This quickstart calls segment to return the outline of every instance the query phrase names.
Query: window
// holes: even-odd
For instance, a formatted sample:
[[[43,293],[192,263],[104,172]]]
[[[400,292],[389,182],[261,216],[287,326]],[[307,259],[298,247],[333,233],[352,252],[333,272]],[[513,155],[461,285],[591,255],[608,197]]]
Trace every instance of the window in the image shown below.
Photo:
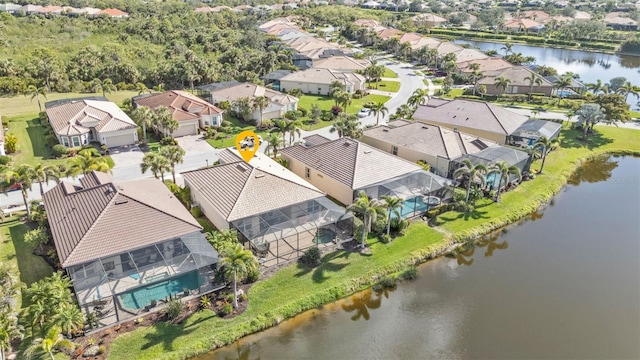
[[[393,155],[397,155],[398,153],[398,147],[396,146],[392,146],[392,153]]]
[[[61,137],[62,143],[65,147],[70,147],[69,141],[68,137]]]
[[[305,176],[306,178],[310,178],[311,176],[310,172],[310,168],[306,167],[305,168]]]
[[[88,138],[87,136],[83,136],[82,138],[83,142],[84,145],[88,144]]]
[[[78,136],[73,136],[72,139],[73,147],[79,147],[81,145],[80,140]]]

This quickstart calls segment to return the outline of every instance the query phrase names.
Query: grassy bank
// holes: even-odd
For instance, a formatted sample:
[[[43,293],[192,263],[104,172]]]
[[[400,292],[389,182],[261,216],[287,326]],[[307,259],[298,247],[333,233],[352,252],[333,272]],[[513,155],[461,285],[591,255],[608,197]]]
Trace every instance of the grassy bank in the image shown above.
[[[39,110],[38,103],[36,99],[31,100],[31,97],[21,96],[13,96],[11,97],[0,97],[0,115],[6,117],[25,116],[25,115],[37,117]],[[91,96],[102,96],[102,93],[47,93],[46,98],[40,97],[43,111],[44,109],[44,103],[50,101],[63,99],[84,97]],[[105,95],[109,100],[119,105],[121,105],[124,99],[139,95],[134,91],[118,91]]]
[[[389,92],[395,92],[399,91],[401,83],[398,81],[393,81],[381,80],[383,81],[373,82],[367,83],[367,89],[374,90],[384,91]]]
[[[455,212],[446,213],[439,216],[440,231],[430,228],[421,222],[413,223],[406,235],[387,245],[371,241],[371,256],[339,251],[324,256],[322,267],[309,271],[294,264],[278,272],[271,278],[253,285],[249,294],[249,306],[246,312],[234,319],[222,320],[210,311],[201,312],[179,325],[160,324],[123,335],[113,343],[108,359],[180,359],[189,357],[229,343],[240,337],[272,326],[289,317],[306,310],[346,296],[375,282],[383,276],[394,273],[412,264],[421,262],[440,253],[451,244],[453,240],[443,237],[442,232],[451,232],[454,238],[461,241],[511,223],[529,214],[545,203],[565,185],[568,177],[585,159],[607,153],[640,154],[640,131],[604,126],[597,126],[598,133],[590,138],[588,144],[578,140],[579,132],[565,128],[562,134],[562,147],[551,154],[546,161],[544,174],[504,195],[500,204],[486,203],[468,216]],[[539,162],[535,162],[532,169],[539,169]]]
[[[160,324],[122,335],[113,343],[108,359],[175,359],[187,358],[231,342],[245,335],[265,329],[301,312],[341,298],[375,283],[383,276],[395,273],[433,256],[450,244],[442,234],[430,228],[425,223],[416,223],[407,231],[406,235],[389,244],[382,244],[374,240],[370,240],[371,254],[367,255],[342,251],[333,252],[324,256],[320,267],[309,270],[295,264],[283,269],[267,280],[259,282],[249,290],[249,306],[244,313],[230,320],[222,320],[210,311],[201,311],[181,325]]]

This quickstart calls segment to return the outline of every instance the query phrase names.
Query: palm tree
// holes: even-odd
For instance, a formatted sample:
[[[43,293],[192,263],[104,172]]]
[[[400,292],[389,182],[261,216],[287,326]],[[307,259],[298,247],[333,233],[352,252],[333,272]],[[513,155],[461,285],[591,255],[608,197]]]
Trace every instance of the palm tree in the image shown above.
[[[385,195],[381,197],[384,201],[384,205],[388,213],[387,224],[387,235],[390,235],[391,213],[395,213],[398,219],[402,218],[401,211],[403,204],[403,200],[398,197],[394,197]]]
[[[111,169],[105,158],[95,154],[95,152],[88,150],[81,150],[76,156],[71,159],[70,173],[74,175],[79,174],[86,174],[92,171],[97,171],[101,172],[112,173]]]
[[[429,90],[425,88],[426,89],[417,89],[413,92],[412,96],[408,99],[407,104],[413,107],[415,107],[419,105],[423,105],[427,103],[429,99]]]
[[[286,143],[286,137],[285,137],[287,130],[288,123],[287,120],[283,119],[275,119],[274,121],[273,119],[273,124],[277,132],[282,134],[282,144],[285,145]]]
[[[369,107],[374,115],[376,116],[376,125],[380,125],[379,121],[380,115],[385,116],[388,114],[388,109],[383,102],[379,102]]]
[[[471,184],[475,181],[479,181],[482,187],[486,181],[484,175],[488,171],[487,167],[483,164],[478,164],[474,166],[469,159],[464,159],[462,162],[463,166],[454,171],[453,178],[456,179],[462,177],[467,180],[466,195],[465,201],[468,202],[471,188]]]
[[[496,202],[500,202],[500,196],[503,180],[504,182],[504,186],[506,186],[508,182],[510,174],[516,175],[519,182],[521,179],[521,173],[520,169],[516,166],[509,166],[506,161],[500,161],[492,166],[488,173],[494,173],[500,175],[496,198]]]
[[[263,96],[259,96],[253,99],[253,108],[259,110],[259,122],[256,124],[258,128],[262,126],[263,116],[263,110],[268,107],[270,103],[269,99]]]
[[[578,116],[578,123],[582,125],[583,129],[583,135],[586,139],[589,130],[593,128],[594,125],[604,120],[606,116],[602,108],[599,104],[589,103],[581,106],[574,114]]]
[[[70,341],[66,339],[62,336],[60,328],[55,326],[48,330],[44,338],[37,338],[29,348],[25,351],[25,355],[27,359],[31,359],[33,355],[39,352],[43,352],[46,353],[50,356],[51,360],[56,360],[53,354],[54,350],[57,350],[63,348],[70,349],[74,349],[74,344]]]
[[[173,182],[176,183],[175,172],[175,165],[183,162],[184,160],[185,151],[178,146],[168,146],[161,148],[159,154],[165,158],[166,158],[169,165],[171,174],[172,174]]]
[[[540,155],[542,159],[542,163],[540,168],[539,173],[542,174],[543,169],[547,155],[551,150],[559,145],[558,139],[549,140],[547,137],[543,136],[534,143],[533,148],[534,151],[539,148],[541,148]]]
[[[532,95],[534,83],[537,86],[541,86],[543,82],[542,77],[541,77],[535,73],[532,72],[531,75],[524,78],[525,81],[529,81],[529,93],[528,98],[530,102]]]
[[[232,279],[234,286],[234,302],[233,304],[234,308],[238,308],[237,293],[237,282],[244,280],[251,271],[255,271],[259,265],[257,260],[251,251],[244,249],[241,244],[237,244],[232,248],[223,250],[220,263],[224,276],[228,281]]]
[[[102,92],[103,97],[105,97],[107,92],[108,93],[114,92],[117,90],[111,79],[107,78],[103,80],[96,78],[91,83],[91,88],[93,92]]]
[[[510,42],[506,42],[503,47],[500,48],[500,50],[504,50],[505,54],[504,56],[507,56],[512,50],[513,44],[510,43]]]
[[[141,170],[143,174],[150,169],[156,179],[160,178],[164,183],[164,173],[170,170],[169,160],[165,157],[158,153],[151,152],[144,155],[143,161],[141,164]]]
[[[276,133],[272,132],[267,136],[266,141],[267,141],[269,146],[268,148],[272,149],[273,153],[273,158],[276,159],[277,157],[278,147],[282,146],[283,142],[281,141],[280,136]]]
[[[42,112],[40,97],[41,95],[46,99],[47,99],[46,92],[47,94],[47,90],[46,86],[39,87],[39,88],[33,85],[29,85],[25,93],[25,96],[29,96],[32,102],[35,97],[37,100],[39,108],[39,112]]]
[[[55,315],[52,319],[54,323],[58,325],[63,332],[69,337],[75,332],[79,330],[84,326],[85,320],[84,314],[82,312],[75,304],[69,304],[63,304],[61,308],[57,310]]]
[[[300,138],[302,134],[302,128],[304,124],[302,120],[298,118],[298,119],[288,121],[286,127],[286,131],[289,132],[290,139],[289,144],[291,145],[295,139],[295,137],[296,133]]]
[[[35,181],[37,181],[39,185],[40,190],[40,194],[43,195],[44,193],[43,187],[43,183],[47,183],[51,179],[59,179],[61,175],[58,167],[54,165],[44,165],[43,163],[39,163],[34,167],[34,171],[36,176]]]
[[[149,108],[145,106],[139,106],[133,110],[131,114],[133,119],[137,125],[142,127],[143,134],[143,138],[146,143],[147,139],[147,127],[152,126],[154,119],[154,112]]]
[[[497,88],[501,89],[500,95],[501,97],[510,85],[511,84],[511,80],[505,77],[501,76],[496,78],[494,82],[494,86]]]
[[[341,113],[333,122],[332,126],[329,131],[332,133],[337,131],[339,138],[346,137],[354,138],[358,138],[362,136],[362,129],[358,126],[360,125],[357,116],[351,114]]]
[[[553,86],[560,90],[560,94],[562,94],[564,89],[565,89],[571,86],[573,82],[573,79],[570,74],[565,74],[555,81],[554,80]],[[562,96],[558,95],[558,104],[559,104],[562,97]]]
[[[138,95],[142,95],[144,93],[151,93],[151,91],[144,83],[138,82],[136,85],[135,91],[139,92],[138,93]]]
[[[30,208],[28,202],[28,190],[30,191],[32,187],[33,183],[37,179],[37,175],[35,172],[33,167],[27,164],[21,164],[14,168],[10,168],[5,170],[5,182],[8,184],[18,184],[20,187],[23,200],[27,213],[27,217],[31,216]]]
[[[338,102],[338,105],[342,105],[345,112],[347,112],[347,107],[351,104],[353,97],[352,99],[352,94],[345,91],[343,91],[338,93],[336,101]]]
[[[153,120],[154,125],[163,129],[164,133],[168,131],[172,137],[173,132],[179,128],[179,123],[173,118],[173,114],[171,112],[166,106],[161,106],[154,109]]]
[[[604,92],[604,90],[606,86],[606,84],[603,84],[601,80],[599,78],[596,83],[588,84],[586,84],[587,88],[592,91],[594,95],[597,95],[599,91],[600,92]]]
[[[347,210],[356,214],[356,216],[362,216],[363,223],[362,234],[362,241],[361,245],[363,249],[366,244],[367,233],[371,230],[372,224],[377,219],[385,212],[384,207],[377,199],[369,199],[365,191],[360,191],[355,202],[348,207]]]
[[[638,87],[633,85],[630,81],[626,81],[621,87],[617,89],[617,93],[624,96],[625,97],[625,101],[627,101],[630,94],[634,95],[638,99],[640,95],[639,96],[640,88]]]
[[[24,335],[22,326],[18,324],[18,319],[17,315],[6,312],[0,312],[0,359],[6,359],[5,352],[7,350],[11,350],[11,344],[13,340],[18,339],[22,339]]]

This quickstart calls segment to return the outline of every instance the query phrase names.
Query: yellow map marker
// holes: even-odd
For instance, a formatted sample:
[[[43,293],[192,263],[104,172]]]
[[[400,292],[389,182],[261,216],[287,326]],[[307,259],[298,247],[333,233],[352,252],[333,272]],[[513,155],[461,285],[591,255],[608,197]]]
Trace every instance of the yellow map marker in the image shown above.
[[[258,150],[260,144],[258,135],[257,135],[252,131],[248,130],[240,133],[236,138],[236,147],[239,153],[246,162],[249,162],[253,156]]]

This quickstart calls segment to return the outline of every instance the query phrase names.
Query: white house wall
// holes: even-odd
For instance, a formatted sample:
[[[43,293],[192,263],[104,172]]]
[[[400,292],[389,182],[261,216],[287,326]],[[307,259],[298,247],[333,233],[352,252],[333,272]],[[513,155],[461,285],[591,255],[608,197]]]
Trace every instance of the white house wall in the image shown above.
[[[190,188],[191,193],[191,197],[194,207],[195,205],[199,206],[202,213],[218,230],[224,230],[229,229],[229,225],[225,218],[216,210],[208,200],[206,200],[198,190],[198,189],[190,185],[186,179],[184,179],[185,183],[185,186]]]

